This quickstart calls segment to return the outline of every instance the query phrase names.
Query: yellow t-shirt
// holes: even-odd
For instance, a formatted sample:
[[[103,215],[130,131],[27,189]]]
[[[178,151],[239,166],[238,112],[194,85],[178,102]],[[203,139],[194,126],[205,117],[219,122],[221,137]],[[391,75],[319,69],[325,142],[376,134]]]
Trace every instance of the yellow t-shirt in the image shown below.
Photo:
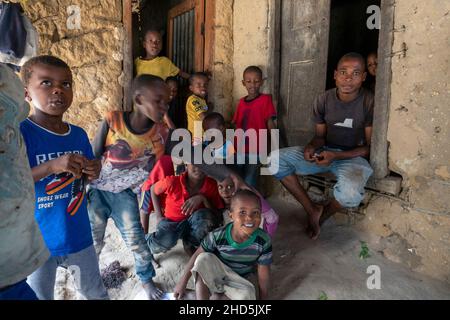
[[[191,132],[194,143],[201,142],[203,135],[203,131],[201,123],[195,127],[194,126],[195,121],[201,121],[200,115],[208,111],[208,107],[206,101],[202,98],[195,95],[191,95],[188,99],[186,105],[186,109],[188,126],[188,130]],[[195,128],[195,133],[194,131]]]
[[[157,57],[151,60],[145,60],[141,58],[135,58],[135,65],[137,76],[144,74],[149,74],[161,77],[164,81],[168,76],[174,76],[179,75],[180,69],[173,64],[171,60],[166,57]]]

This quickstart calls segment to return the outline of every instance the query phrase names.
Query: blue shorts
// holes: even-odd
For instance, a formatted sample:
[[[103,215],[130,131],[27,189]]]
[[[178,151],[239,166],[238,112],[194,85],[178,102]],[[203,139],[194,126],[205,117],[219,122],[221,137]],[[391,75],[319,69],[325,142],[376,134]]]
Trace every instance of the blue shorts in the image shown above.
[[[335,199],[345,208],[358,207],[364,196],[364,188],[373,171],[367,160],[361,157],[351,158],[353,159],[337,160],[333,161],[329,166],[320,166],[314,163],[305,160],[303,151],[305,147],[289,147],[272,152],[270,156],[270,165],[269,169],[276,179],[281,180],[286,177],[292,175],[309,175],[330,172],[334,174],[337,180],[333,190]],[[326,148],[325,146],[324,150],[335,151],[343,151],[338,149]]]

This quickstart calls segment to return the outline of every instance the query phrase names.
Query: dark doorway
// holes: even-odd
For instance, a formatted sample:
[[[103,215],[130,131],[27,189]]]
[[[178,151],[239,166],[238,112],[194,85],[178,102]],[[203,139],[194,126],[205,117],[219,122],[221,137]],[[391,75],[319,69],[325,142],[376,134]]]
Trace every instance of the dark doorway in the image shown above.
[[[334,71],[340,58],[345,54],[349,52],[357,52],[361,54],[366,58],[369,53],[373,52],[377,52],[378,47],[379,29],[369,29],[367,25],[367,21],[371,14],[367,14],[367,8],[372,5],[380,6],[381,0],[331,0],[330,21],[328,55],[327,80],[326,87],[329,89],[335,87],[334,75]],[[366,83],[369,83],[372,79],[368,78]]]
[[[145,56],[143,41],[147,30],[151,29],[161,31],[164,45],[160,55],[168,57],[181,71],[190,74],[197,71],[205,71],[210,70],[212,61],[213,27],[215,4],[213,0],[130,0],[132,4],[129,8],[133,7],[131,32],[132,44],[132,61],[139,57]],[[177,76],[178,87],[178,96],[171,105],[169,113],[176,126],[182,128],[186,126],[186,116],[185,107],[186,99],[190,94],[187,80]]]
[[[279,58],[280,67],[278,109],[281,137],[285,136],[289,146],[304,145],[309,142],[314,135],[315,126],[312,117],[312,106],[316,97],[327,89],[334,87],[333,73],[339,58],[347,52],[356,51],[365,56],[372,51],[378,52],[377,84],[375,90],[375,103],[372,142],[371,147],[371,164],[374,170],[373,177],[376,181],[374,189],[392,194],[391,189],[400,190],[401,178],[396,181],[389,176],[388,159],[388,144],[387,137],[390,102],[392,48],[394,32],[394,24],[395,0],[282,0],[276,2],[277,18],[275,28],[280,30],[278,42],[274,47],[274,56]],[[372,5],[379,6],[381,13],[379,18],[382,22],[379,30],[367,28],[367,21],[374,13],[367,13],[367,8]]]
[[[147,30],[157,30],[161,32],[163,43],[163,47],[160,56],[165,56],[169,57],[168,39],[170,38],[168,27],[168,20],[170,9],[180,4],[184,0],[168,0],[164,1],[158,0],[144,0],[136,2],[136,8],[133,12],[132,19],[132,31],[133,39],[132,43],[133,53],[133,63],[136,58],[145,56],[145,50],[143,47],[143,41]],[[186,97],[188,94],[187,82],[180,77],[176,77],[179,87],[177,99],[171,104],[169,113],[172,120],[176,126],[182,128],[186,126],[186,114],[184,108]],[[179,67],[176,60],[171,60]],[[188,72],[192,70],[182,70]]]
[[[136,58],[145,54],[144,53],[142,43],[145,31],[149,29],[154,29],[159,30],[162,32],[164,44],[167,44],[167,38],[168,14],[170,9],[184,1],[182,0],[141,0],[137,11],[133,11],[133,58]],[[167,45],[164,46],[161,55],[168,56]]]

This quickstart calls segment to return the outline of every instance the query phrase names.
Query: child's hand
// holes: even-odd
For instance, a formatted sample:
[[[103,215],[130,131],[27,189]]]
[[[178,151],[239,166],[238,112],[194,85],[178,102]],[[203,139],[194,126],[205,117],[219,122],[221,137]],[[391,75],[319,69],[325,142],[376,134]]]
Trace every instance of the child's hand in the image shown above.
[[[178,282],[174,290],[174,296],[176,300],[180,300],[184,297],[186,290],[186,285],[183,281],[179,281],[181,282]]]
[[[186,200],[181,209],[182,209],[182,213],[187,216],[190,216],[194,211],[196,209],[205,201],[205,197],[203,195],[199,194],[192,197],[187,200]]]
[[[85,157],[78,154],[66,154],[56,159],[52,160],[51,169],[52,173],[57,174],[65,172],[68,172],[74,175],[75,178],[77,179],[81,178],[83,169],[87,160]]]
[[[92,181],[98,179],[101,169],[101,161],[99,160],[93,159],[95,160],[86,160],[86,163],[82,173],[87,175],[88,181]]]
[[[314,162],[315,160],[314,156],[315,148],[310,145],[307,145],[304,150],[304,159],[307,161]]]

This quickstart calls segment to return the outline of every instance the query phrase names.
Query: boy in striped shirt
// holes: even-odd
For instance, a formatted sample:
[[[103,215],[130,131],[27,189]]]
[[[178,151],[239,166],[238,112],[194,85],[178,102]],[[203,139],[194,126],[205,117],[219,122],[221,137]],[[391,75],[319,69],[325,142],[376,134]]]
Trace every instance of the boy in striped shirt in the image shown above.
[[[194,276],[196,296],[197,300],[219,299],[242,300],[256,300],[255,286],[247,278],[256,271],[257,275],[260,299],[267,299],[268,295],[270,268],[272,261],[272,247],[270,237],[265,231],[259,228],[261,220],[261,203],[259,197],[250,190],[239,190],[231,200],[230,211],[232,222],[209,233],[201,243],[199,247],[188,263],[187,269],[174,290],[174,294],[177,299],[182,299],[184,295],[190,276]]]

